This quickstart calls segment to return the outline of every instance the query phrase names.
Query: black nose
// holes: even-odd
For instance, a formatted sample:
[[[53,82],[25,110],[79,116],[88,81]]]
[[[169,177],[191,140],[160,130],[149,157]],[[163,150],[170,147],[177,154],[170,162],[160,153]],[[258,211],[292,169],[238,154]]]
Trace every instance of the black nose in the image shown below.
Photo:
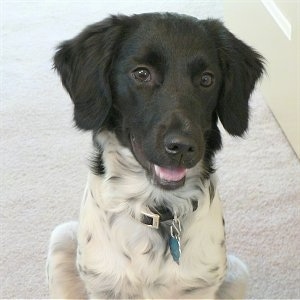
[[[166,152],[172,156],[177,157],[182,160],[185,161],[192,161],[197,160],[198,154],[197,145],[195,141],[191,138],[186,136],[184,136],[177,134],[170,134],[165,137],[164,142]]]

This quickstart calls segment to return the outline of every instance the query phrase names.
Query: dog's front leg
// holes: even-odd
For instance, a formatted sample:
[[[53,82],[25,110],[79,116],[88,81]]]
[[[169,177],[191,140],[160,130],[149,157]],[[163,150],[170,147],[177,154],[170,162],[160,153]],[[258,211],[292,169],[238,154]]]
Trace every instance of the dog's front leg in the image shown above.
[[[225,278],[217,293],[217,299],[244,299],[246,296],[246,291],[249,274],[246,266],[241,260],[236,257],[232,255],[228,255],[227,262],[227,273]]]
[[[76,267],[77,239],[77,232],[78,222],[70,222],[57,226],[53,231],[51,236],[49,250],[47,260],[47,276],[50,294],[50,298],[59,299],[87,299],[87,297],[84,284],[80,277]]]

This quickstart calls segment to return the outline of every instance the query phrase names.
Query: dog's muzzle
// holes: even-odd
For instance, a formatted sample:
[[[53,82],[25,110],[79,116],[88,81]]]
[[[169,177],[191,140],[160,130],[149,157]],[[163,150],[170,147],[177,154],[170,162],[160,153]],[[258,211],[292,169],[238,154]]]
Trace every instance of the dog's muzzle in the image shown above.
[[[134,154],[137,160],[146,170],[149,176],[152,183],[166,190],[173,190],[183,186],[184,185],[187,172],[187,170],[195,165],[199,160],[199,156],[196,152],[196,145],[187,138],[173,135],[174,136],[167,136],[164,140],[164,145],[166,154],[171,162],[172,160],[172,165],[168,166],[161,166],[152,162],[147,159],[146,155],[141,146],[137,141],[133,134],[130,134],[130,140],[133,154]]]

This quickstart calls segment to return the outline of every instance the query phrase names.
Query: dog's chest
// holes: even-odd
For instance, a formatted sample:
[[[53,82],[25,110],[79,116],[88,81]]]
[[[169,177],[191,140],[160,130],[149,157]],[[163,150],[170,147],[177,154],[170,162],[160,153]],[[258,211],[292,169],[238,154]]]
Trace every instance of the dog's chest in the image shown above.
[[[168,236],[161,234],[158,230],[149,228],[124,213],[108,213],[101,209],[95,201],[95,196],[87,189],[85,200],[81,212],[77,265],[81,276],[85,282],[86,286],[92,297],[99,298],[131,298],[192,297],[197,294],[212,296],[214,291],[220,283],[226,268],[224,241],[224,233],[222,223],[222,217],[217,201],[210,217],[202,219],[195,213],[189,221],[183,224],[183,230],[181,238],[181,246],[182,250],[179,266],[172,258],[168,244]]]

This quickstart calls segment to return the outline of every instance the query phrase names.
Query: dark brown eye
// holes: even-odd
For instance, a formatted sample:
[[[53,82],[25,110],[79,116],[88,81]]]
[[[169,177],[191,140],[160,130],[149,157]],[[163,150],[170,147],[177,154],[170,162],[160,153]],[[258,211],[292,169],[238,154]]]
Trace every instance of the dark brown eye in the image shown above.
[[[208,72],[204,72],[204,74],[203,72],[200,78],[200,85],[204,87],[210,87],[214,82],[214,77],[212,73]]]
[[[147,82],[151,81],[151,74],[149,70],[145,68],[138,68],[132,72],[132,77],[136,80],[140,82]]]

